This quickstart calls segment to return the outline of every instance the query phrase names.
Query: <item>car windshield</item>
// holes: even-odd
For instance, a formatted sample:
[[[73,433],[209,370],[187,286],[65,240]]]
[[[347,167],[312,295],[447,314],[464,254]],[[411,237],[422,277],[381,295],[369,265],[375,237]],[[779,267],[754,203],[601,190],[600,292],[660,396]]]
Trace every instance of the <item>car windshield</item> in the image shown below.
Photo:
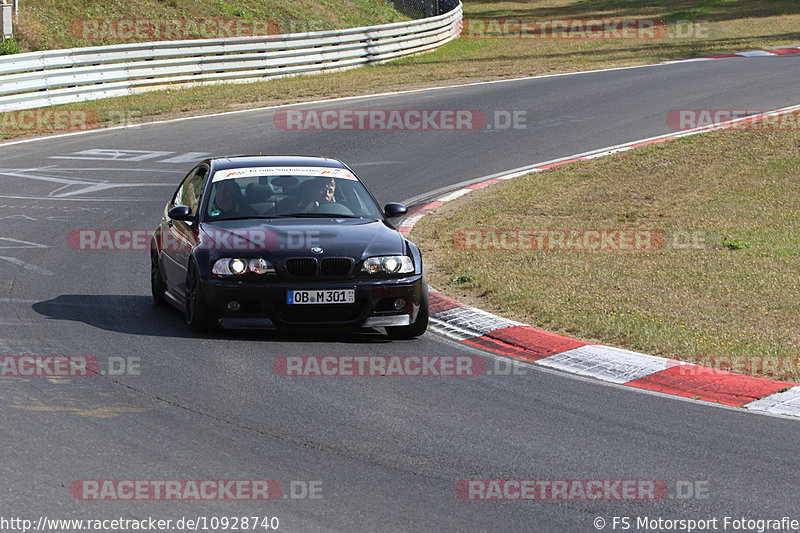
[[[205,208],[205,220],[212,221],[248,218],[313,217],[333,217],[381,219],[383,214],[360,181],[349,170],[336,168],[296,167],[283,168],[263,167],[218,170],[212,177],[209,189],[209,198]]]

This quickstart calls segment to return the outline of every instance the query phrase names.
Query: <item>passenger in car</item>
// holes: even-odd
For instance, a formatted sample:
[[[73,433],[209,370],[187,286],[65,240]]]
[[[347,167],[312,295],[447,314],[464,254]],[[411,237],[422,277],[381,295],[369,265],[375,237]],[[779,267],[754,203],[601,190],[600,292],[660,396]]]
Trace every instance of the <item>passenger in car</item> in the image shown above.
[[[224,219],[228,218],[257,216],[257,212],[250,206],[244,202],[243,196],[240,187],[236,184],[234,180],[225,180],[216,184],[214,190],[214,197],[209,215],[217,219]]]

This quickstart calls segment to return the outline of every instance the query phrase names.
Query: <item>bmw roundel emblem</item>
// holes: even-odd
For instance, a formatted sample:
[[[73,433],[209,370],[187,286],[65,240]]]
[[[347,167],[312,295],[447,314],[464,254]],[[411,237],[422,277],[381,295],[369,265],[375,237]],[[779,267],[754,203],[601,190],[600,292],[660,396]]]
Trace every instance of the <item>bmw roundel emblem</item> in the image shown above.
[[[312,247],[311,250],[312,253],[317,254],[321,254],[323,251],[324,250],[320,247]]]

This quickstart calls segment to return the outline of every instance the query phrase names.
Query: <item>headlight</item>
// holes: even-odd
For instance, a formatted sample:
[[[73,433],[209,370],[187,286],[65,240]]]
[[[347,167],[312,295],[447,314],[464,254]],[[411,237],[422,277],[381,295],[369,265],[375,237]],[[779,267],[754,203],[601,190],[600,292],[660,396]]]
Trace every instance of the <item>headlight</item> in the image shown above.
[[[371,274],[406,274],[414,272],[414,267],[412,259],[407,256],[381,256],[366,259],[363,264],[362,271]]]
[[[212,269],[212,273],[217,276],[225,276],[240,275],[249,271],[256,274],[275,273],[274,266],[267,260],[260,258],[253,259],[231,258],[221,258],[215,262]]]
[[[270,263],[264,259],[259,258],[257,259],[250,259],[248,265],[249,270],[254,273],[258,274],[262,274],[270,272],[274,272],[274,269]]]
[[[228,262],[228,267],[231,272],[236,275],[244,273],[247,269],[247,264],[244,260],[236,258],[238,259],[233,259]]]

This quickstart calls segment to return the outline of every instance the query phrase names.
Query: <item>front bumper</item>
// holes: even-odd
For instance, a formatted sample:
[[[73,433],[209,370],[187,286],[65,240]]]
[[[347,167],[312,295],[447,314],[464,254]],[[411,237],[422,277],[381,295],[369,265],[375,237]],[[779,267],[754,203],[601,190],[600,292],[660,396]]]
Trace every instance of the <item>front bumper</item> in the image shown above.
[[[313,326],[320,327],[328,326],[347,329],[356,329],[364,327],[398,326],[409,325],[415,321],[426,289],[422,275],[413,275],[401,278],[295,281],[276,279],[267,282],[235,281],[217,278],[203,279],[201,285],[204,299],[212,318],[223,327],[231,329],[306,329]],[[355,289],[355,300],[354,304],[323,304],[307,305],[286,303],[287,290],[313,290]],[[395,309],[393,303],[398,298],[405,300],[405,305],[400,309]],[[231,311],[228,306],[230,302],[238,302],[239,311]]]

